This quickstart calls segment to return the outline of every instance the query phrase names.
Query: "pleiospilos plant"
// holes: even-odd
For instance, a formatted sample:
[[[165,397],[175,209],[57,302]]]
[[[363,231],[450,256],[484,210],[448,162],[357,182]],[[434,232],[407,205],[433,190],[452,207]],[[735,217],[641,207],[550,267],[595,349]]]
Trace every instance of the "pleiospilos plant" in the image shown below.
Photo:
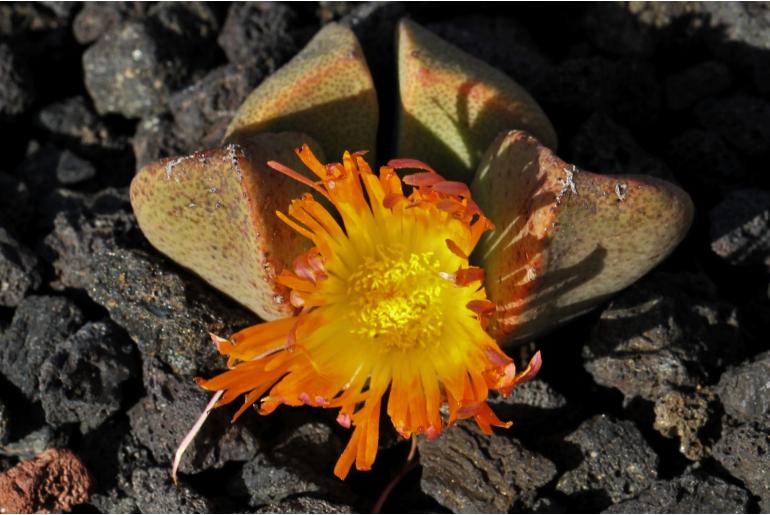
[[[228,129],[222,147],[150,164],[139,172],[131,184],[131,201],[142,231],[156,248],[267,320],[227,338],[211,335],[220,352],[228,357],[228,371],[198,384],[216,393],[210,405],[228,403],[245,394],[244,403],[234,419],[255,402],[264,415],[283,405],[309,405],[338,410],[338,423],[354,430],[334,472],[343,479],[353,465],[367,471],[376,458],[382,398],[395,429],[406,438],[421,434],[433,439],[458,419],[473,418],[485,432],[510,425],[496,417],[486,402],[490,389],[506,395],[517,384],[534,376],[542,363],[538,352],[521,373],[500,347],[532,338],[586,311],[639,278],[669,254],[686,233],[694,214],[690,197],[676,186],[651,177],[598,175],[577,169],[554,155],[557,134],[532,97],[508,77],[406,19],[398,27],[399,104],[394,159],[373,174],[379,115],[375,86],[355,35],[342,25],[327,24],[293,60],[262,83],[241,106]]]

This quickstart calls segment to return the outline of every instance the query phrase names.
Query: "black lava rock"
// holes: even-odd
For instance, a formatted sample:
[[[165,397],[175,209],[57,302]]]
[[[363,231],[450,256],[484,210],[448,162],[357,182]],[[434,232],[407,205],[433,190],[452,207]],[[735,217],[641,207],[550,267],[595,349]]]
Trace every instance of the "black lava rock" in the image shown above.
[[[60,156],[56,170],[56,177],[59,183],[66,185],[71,185],[80,183],[88,180],[92,178],[96,175],[96,171],[94,167],[91,163],[69,151],[65,149]]]
[[[171,481],[168,468],[163,467],[157,467],[146,469],[141,468],[134,471],[131,481],[131,491],[133,495],[133,499],[140,513],[212,513],[212,507],[209,501],[203,496],[197,493],[185,484],[174,485]]]
[[[176,93],[171,97],[169,105],[175,121],[174,129],[194,148],[207,148],[217,146],[222,138],[227,127],[236,111],[245,99],[264,77],[256,67],[234,65],[230,64],[213,70],[198,82]],[[146,120],[143,124],[143,130],[152,133],[144,126]],[[141,157],[137,154],[137,160]]]
[[[38,113],[38,123],[48,134],[52,141],[66,147],[73,147],[85,151],[87,156],[92,155],[94,148],[99,148],[113,150],[119,150],[127,147],[127,141],[115,133],[93,110],[86,98],[82,96],[75,96],[46,106]]]
[[[526,506],[533,503],[536,491],[555,477],[556,469],[553,463],[546,458],[527,449],[514,438],[498,435],[485,435],[471,423],[460,423],[432,441],[425,439],[418,440],[420,462],[423,468],[420,482],[422,490],[448,509],[460,513],[479,512],[494,513],[507,512],[517,501]]]
[[[512,428],[508,430],[516,437],[526,439],[527,443],[538,443],[549,438],[558,433],[577,421],[580,414],[580,408],[569,404],[566,398],[549,384],[539,377],[515,387],[510,397],[494,396],[490,398],[489,403],[493,410],[501,420],[514,422]],[[549,441],[546,446],[551,445]]]
[[[670,391],[678,389],[691,389],[717,380],[719,372],[740,354],[742,346],[734,308],[717,300],[715,288],[706,277],[692,274],[669,274],[656,272],[644,278],[616,297],[600,317],[587,344],[583,350],[584,365],[597,383],[620,390],[628,400],[637,397],[654,401]]]
[[[566,462],[578,462],[577,466],[564,473],[556,484],[556,490],[569,496],[585,510],[591,511],[604,509],[611,504],[632,498],[649,487],[657,478],[658,457],[633,423],[626,421],[616,421],[605,415],[598,415],[583,423],[571,434],[565,438],[566,446],[564,450]]]
[[[23,162],[15,169],[14,174],[22,180],[28,187],[33,196],[38,200],[51,192],[58,184],[56,173],[62,153],[60,148],[51,144],[47,144],[41,147],[36,141],[32,141],[27,150],[27,156]]]
[[[0,337],[0,372],[30,399],[36,400],[38,396],[38,372],[45,361],[55,352],[56,346],[75,332],[83,323],[82,311],[71,301],[63,297],[41,296],[31,296],[26,298],[18,305],[10,326]]]
[[[758,421],[765,417],[770,416],[770,352],[766,352],[756,357],[753,361],[726,371],[722,376],[717,387],[717,391],[727,413],[734,418],[744,421]]]
[[[654,428],[664,436],[678,440],[679,444],[679,451],[687,458],[693,461],[697,461],[710,455],[711,447],[718,437],[723,410],[713,389],[708,387],[685,391],[671,391],[656,399],[654,407]]]
[[[650,55],[655,49],[660,38],[654,26],[633,12],[634,7],[621,3],[596,3],[587,4],[582,23],[585,35],[593,45],[605,53],[617,56],[643,56]]]
[[[705,100],[696,106],[695,113],[702,127],[719,133],[724,139],[741,152],[753,157],[759,157],[766,156],[770,151],[770,102],[761,98],[743,95],[725,98]]]
[[[716,254],[734,265],[770,264],[770,193],[763,190],[751,189],[733,191],[718,205],[709,213],[710,225],[711,247]]]
[[[723,429],[722,437],[713,449],[713,457],[731,474],[742,481],[748,490],[760,498],[760,513],[770,512],[770,463],[766,458],[770,453],[770,415],[757,424],[726,425]]]
[[[253,513],[271,513],[302,514],[309,513],[324,514],[347,513],[357,513],[351,506],[328,501],[311,496],[300,496],[278,503],[262,506]]]
[[[194,147],[182,136],[182,130],[167,113],[161,115],[153,115],[142,120],[138,126],[132,142],[136,165],[137,169],[162,158],[180,155],[185,155],[192,151]]]
[[[617,124],[605,114],[595,113],[588,118],[579,128],[572,141],[572,159],[576,165],[596,173],[609,174],[643,174],[671,180],[672,175],[665,163],[651,155],[640,146],[627,129]]]
[[[11,423],[11,419],[9,411],[4,402],[0,399],[0,445],[3,445],[7,443],[10,435]]]
[[[87,44],[95,41],[106,32],[119,25],[128,18],[139,17],[146,14],[148,4],[141,2],[91,2],[85,3],[74,19],[72,28],[75,39],[81,44]]]
[[[182,63],[165,60],[163,54],[163,48],[169,44],[163,41],[161,35],[147,24],[132,22],[109,30],[103,37],[83,54],[83,64],[87,88],[99,113],[119,113],[129,118],[134,118],[162,111],[169,95],[177,87],[176,76],[187,74]]]
[[[184,85],[197,67],[207,64],[206,54],[194,55],[200,41],[193,39],[193,43],[185,46],[184,41],[188,34],[176,34],[167,28],[174,23],[172,16],[165,26],[152,20],[127,22],[108,31],[82,55],[86,86],[99,113],[118,113],[128,118],[136,118],[162,112],[165,108],[170,94]]]
[[[747,176],[745,167],[735,150],[728,146],[722,137],[715,132],[691,128],[672,138],[666,150],[666,159],[671,166],[675,174],[687,187],[704,188],[715,194],[720,194],[729,186],[745,181]]]
[[[718,61],[705,61],[678,73],[671,75],[666,79],[665,86],[666,102],[670,109],[677,110],[688,108],[700,101],[724,92],[732,85],[732,75],[729,68],[724,64]]]
[[[746,513],[749,508],[750,495],[746,490],[738,486],[730,484],[716,477],[701,473],[688,473],[671,481],[657,481],[649,488],[633,499],[616,504],[607,509],[602,513]]]
[[[4,227],[0,224],[0,306],[16,307],[29,292],[39,287],[41,282],[41,276],[37,259],[34,255],[17,241]]]
[[[144,382],[148,393],[141,401],[129,410],[129,415],[132,431],[139,441],[149,449],[158,463],[170,463],[177,448],[206,406],[212,393],[205,391],[195,384],[192,376],[182,379],[165,371],[155,363],[144,363]],[[234,408],[228,407],[212,411],[203,427],[187,450],[179,468],[182,473],[193,473],[212,468],[218,468],[231,461],[247,461],[256,455],[259,449],[257,437],[257,416],[254,412],[244,414],[237,423],[230,423]]]
[[[128,380],[137,375],[138,367],[134,345],[110,322],[95,322],[84,325],[79,331],[57,346],[54,352],[42,365],[39,372],[40,395],[47,422],[54,426],[70,423],[79,424],[83,434],[97,427],[121,408],[123,399],[122,386]]]
[[[30,193],[26,183],[22,181],[18,178],[0,171],[0,191],[3,192],[3,200],[0,204],[0,219],[5,227],[12,229],[18,234],[22,234],[31,223],[32,205],[30,201]]]
[[[13,50],[8,44],[0,43],[0,82],[0,122],[12,121],[24,113],[33,103],[35,99],[35,91],[31,75],[24,62]]]
[[[703,2],[699,6],[712,29],[708,42],[714,53],[726,62],[736,63],[749,72],[757,88],[763,93],[770,93],[770,75],[768,51],[770,51],[770,9],[766,3]]]
[[[145,358],[158,358],[181,377],[191,378],[198,374],[212,371],[223,364],[208,336],[210,332],[227,335],[256,322],[253,315],[215,293],[213,289],[198,279],[180,270],[149,247],[136,225],[125,191],[106,190],[92,196],[69,195],[61,199],[69,208],[56,216],[53,232],[46,238],[49,254],[62,286],[85,290],[94,302],[105,307],[114,321],[128,332]]]
[[[299,51],[300,47],[296,32],[294,11],[287,5],[276,3],[235,2],[230,6],[225,23],[217,41],[230,62],[237,65],[257,67],[262,73],[268,74],[280,67]]]
[[[276,439],[278,444],[267,453],[260,453],[245,465],[241,474],[241,486],[249,496],[251,506],[257,507],[269,504],[274,504],[298,497],[314,497],[344,504],[353,504],[356,498],[349,489],[332,475],[333,468],[344,447],[342,442],[325,423],[310,421],[294,429],[281,433]]]
[[[536,98],[543,104],[546,111],[584,117],[596,111],[600,111],[606,113],[623,126],[633,129],[650,127],[657,120],[660,111],[662,93],[653,69],[645,62],[633,59],[627,59],[616,61],[594,56],[568,59],[546,70],[540,82],[532,86],[532,90]]]

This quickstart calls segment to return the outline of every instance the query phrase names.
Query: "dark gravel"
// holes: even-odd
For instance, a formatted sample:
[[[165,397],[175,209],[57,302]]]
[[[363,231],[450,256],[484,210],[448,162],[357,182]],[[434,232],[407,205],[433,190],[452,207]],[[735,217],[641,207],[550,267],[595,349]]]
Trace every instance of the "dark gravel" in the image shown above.
[[[504,10],[485,4],[345,3],[274,4],[0,2],[0,9],[0,239],[0,473],[50,447],[68,448],[80,457],[95,479],[93,496],[77,512],[369,512],[391,479],[404,472],[383,505],[383,511],[646,512],[770,512],[770,340],[770,174],[770,8],[767,3],[608,3],[559,6],[515,3]],[[224,368],[207,333],[227,334],[257,322],[256,317],[152,249],[139,230],[128,202],[127,187],[137,168],[154,160],[217,145],[233,113],[253,88],[294,56],[325,22],[340,21],[356,31],[376,82],[382,116],[378,154],[388,159],[396,105],[393,28],[405,14],[514,78],[532,93],[556,126],[561,158],[598,173],[648,174],[677,182],[691,194],[697,210],[692,231],[674,254],[652,273],[586,316],[510,354],[522,360],[536,348],[543,350],[544,366],[538,379],[491,404],[514,427],[488,438],[463,421],[433,442],[420,441],[416,460],[404,471],[409,446],[384,425],[380,453],[371,473],[354,473],[342,484],[330,472],[349,435],[323,409],[280,409],[268,418],[249,410],[233,425],[231,407],[214,411],[182,461],[179,487],[170,483],[171,454],[210,398],[192,380]]]

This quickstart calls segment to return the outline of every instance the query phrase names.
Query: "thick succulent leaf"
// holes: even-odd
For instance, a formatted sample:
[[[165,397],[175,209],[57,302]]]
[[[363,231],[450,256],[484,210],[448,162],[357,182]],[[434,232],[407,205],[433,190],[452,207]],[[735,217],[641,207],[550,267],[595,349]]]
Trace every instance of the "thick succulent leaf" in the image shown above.
[[[225,140],[230,141],[234,137],[265,132],[300,131],[316,139],[328,156],[338,158],[346,151],[368,150],[374,159],[378,121],[378,105],[373,81],[358,40],[349,28],[333,23],[322,28],[303,50],[288,63],[261,83],[242,104],[227,130]]]
[[[677,186],[652,177],[599,175],[584,171],[562,161],[527,133],[514,131],[499,136],[486,153],[471,188],[475,200],[497,227],[481,241],[474,258],[485,270],[488,295],[499,307],[490,325],[490,331],[501,343],[525,340],[585,312],[642,276],[668,255],[683,238],[692,222],[694,207],[689,196]]]
[[[310,243],[277,218],[275,210],[286,211],[291,199],[308,192],[309,188],[267,167],[267,160],[278,161],[299,171],[305,168],[294,153],[294,149],[306,142],[317,152],[319,144],[299,133],[268,134],[254,136],[216,149],[200,151],[188,156],[161,160],[150,164],[141,169],[131,183],[131,202],[141,229],[149,241],[159,250],[178,263],[192,270],[213,286],[268,320],[292,314],[287,288],[275,282],[276,277],[284,267],[291,265],[295,256],[309,248]]]
[[[402,20],[399,27],[398,40],[398,67],[400,102],[397,138],[397,155],[423,160],[444,175],[469,182],[486,149],[501,132],[517,129],[525,130],[536,136],[548,147],[556,148],[556,134],[550,122],[532,97],[508,76],[466,53],[409,20]]]

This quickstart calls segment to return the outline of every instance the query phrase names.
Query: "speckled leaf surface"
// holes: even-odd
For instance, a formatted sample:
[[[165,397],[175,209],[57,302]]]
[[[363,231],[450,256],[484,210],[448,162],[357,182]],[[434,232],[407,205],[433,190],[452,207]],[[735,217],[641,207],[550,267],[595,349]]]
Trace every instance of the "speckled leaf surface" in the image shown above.
[[[581,170],[561,160],[527,133],[514,131],[497,138],[485,155],[471,187],[474,198],[497,227],[481,241],[474,258],[485,270],[488,295],[499,307],[490,325],[490,332],[501,342],[523,341],[589,310],[612,294],[634,282],[667,256],[684,237],[693,219],[693,205],[689,196],[677,186],[652,177],[599,175]]]
[[[371,159],[376,148],[376,138],[379,115],[375,87],[361,47],[353,32],[347,27],[333,23],[323,27],[299,54],[259,85],[242,104],[228,128],[225,138],[228,142],[233,136],[265,132],[300,131],[316,139],[328,156],[338,158],[346,151],[369,150]]]
[[[495,138],[502,132],[516,129],[527,130],[551,148],[556,147],[556,134],[549,120],[531,96],[508,76],[454,46],[409,20],[401,20],[398,35],[398,75],[400,99],[397,140],[397,155],[406,156],[424,161],[446,176],[469,182],[483,154]]]
[[[305,170],[294,153],[294,149],[306,142],[318,152],[318,143],[299,133],[260,134],[216,149],[200,151],[188,156],[166,159],[148,165],[139,171],[131,183],[131,202],[141,229],[150,242],[159,250],[178,263],[192,270],[216,288],[232,297],[266,320],[290,315],[293,310],[288,300],[288,290],[274,281],[277,274],[299,254],[310,246],[310,242],[296,233],[277,218],[275,210],[286,211],[291,200],[308,191],[307,187],[267,167],[267,160],[275,160],[298,170]]]

